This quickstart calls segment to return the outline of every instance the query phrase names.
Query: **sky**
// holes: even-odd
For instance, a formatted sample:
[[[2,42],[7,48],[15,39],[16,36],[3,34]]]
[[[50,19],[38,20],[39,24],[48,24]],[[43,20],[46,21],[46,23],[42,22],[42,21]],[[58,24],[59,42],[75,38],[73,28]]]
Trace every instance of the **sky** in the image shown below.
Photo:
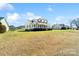
[[[56,24],[65,24],[69,25],[69,24],[71,20],[79,17],[79,4],[77,3],[0,3],[0,17],[5,17],[9,25],[20,26],[21,25],[25,25],[25,24],[28,19],[38,18],[42,17],[40,18],[44,18],[47,19],[49,24],[51,25]]]

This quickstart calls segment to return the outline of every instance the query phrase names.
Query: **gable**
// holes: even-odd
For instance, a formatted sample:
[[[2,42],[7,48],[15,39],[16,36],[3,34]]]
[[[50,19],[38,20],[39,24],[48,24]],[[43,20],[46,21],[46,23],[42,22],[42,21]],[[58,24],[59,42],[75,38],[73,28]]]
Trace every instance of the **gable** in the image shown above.
[[[10,30],[9,29],[9,26],[5,18],[4,17],[0,17],[0,22],[4,25],[6,26],[6,31]]]
[[[0,22],[5,22],[9,27],[8,23],[4,17],[0,17]]]

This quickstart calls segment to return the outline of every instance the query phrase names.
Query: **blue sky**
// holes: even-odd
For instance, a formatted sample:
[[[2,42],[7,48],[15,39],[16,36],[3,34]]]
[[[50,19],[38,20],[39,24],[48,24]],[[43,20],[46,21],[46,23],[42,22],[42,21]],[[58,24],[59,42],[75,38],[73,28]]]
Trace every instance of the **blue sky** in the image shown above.
[[[69,22],[74,18],[75,18],[79,17],[79,4],[75,3],[0,3],[0,16],[2,16],[6,17],[7,20],[10,25],[21,26],[19,25],[24,25],[28,18],[29,19],[37,18],[41,17],[47,19],[49,23],[49,24],[53,25],[51,24],[57,24],[55,23],[62,24],[60,23],[68,24],[69,26]]]

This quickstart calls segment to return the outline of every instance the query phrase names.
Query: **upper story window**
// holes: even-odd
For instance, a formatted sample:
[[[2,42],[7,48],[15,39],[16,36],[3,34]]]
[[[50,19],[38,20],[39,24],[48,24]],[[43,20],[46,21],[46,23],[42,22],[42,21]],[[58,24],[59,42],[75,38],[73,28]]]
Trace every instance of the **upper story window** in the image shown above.
[[[30,21],[33,23],[34,23],[34,20]]]

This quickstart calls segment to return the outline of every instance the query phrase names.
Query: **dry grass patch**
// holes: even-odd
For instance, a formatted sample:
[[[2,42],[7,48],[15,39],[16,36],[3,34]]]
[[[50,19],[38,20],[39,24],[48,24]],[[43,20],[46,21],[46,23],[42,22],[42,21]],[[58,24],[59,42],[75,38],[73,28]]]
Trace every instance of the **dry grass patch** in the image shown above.
[[[79,55],[78,51],[79,45],[78,41],[79,43],[79,31],[73,30],[75,31],[71,30],[53,30],[51,31],[46,31],[32,32],[15,32],[17,31],[13,32],[9,32],[2,34],[0,34],[0,55],[26,55],[24,56],[31,55],[46,55],[44,56],[48,55],[50,56],[51,55]]]

